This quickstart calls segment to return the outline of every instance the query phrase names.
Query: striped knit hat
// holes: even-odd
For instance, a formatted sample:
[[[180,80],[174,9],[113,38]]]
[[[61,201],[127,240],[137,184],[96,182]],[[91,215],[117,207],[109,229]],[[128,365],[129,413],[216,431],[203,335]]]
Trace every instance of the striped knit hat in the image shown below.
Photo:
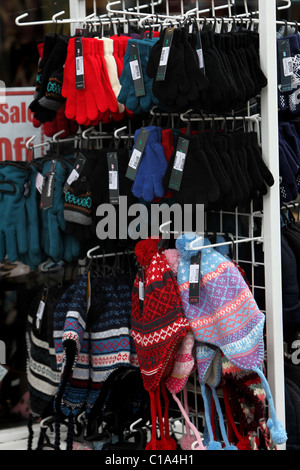
[[[79,415],[85,406],[88,392],[89,378],[89,335],[86,330],[86,326],[88,309],[88,275],[80,275],[77,279],[61,297],[56,306],[54,316],[54,341],[56,353],[57,364],[61,374],[59,387],[55,399],[55,409],[57,421],[56,438],[56,448],[59,444],[58,417],[61,421],[64,417],[69,417],[70,446],[72,449],[72,440],[73,418]]]
[[[277,445],[286,442],[286,434],[281,423],[277,420],[272,395],[267,381],[262,371],[262,366],[264,358],[264,343],[263,338],[265,317],[258,307],[250,290],[236,266],[230,260],[211,248],[205,248],[201,250],[201,268],[200,299],[198,304],[189,304],[189,274],[191,259],[198,252],[190,248],[191,242],[197,239],[197,234],[183,234],[176,242],[177,248],[181,255],[178,276],[178,282],[185,313],[189,321],[197,342],[197,366],[204,399],[205,401],[205,383],[211,385],[213,396],[216,402],[217,412],[219,408],[215,387],[219,384],[221,375],[221,353],[237,367],[244,370],[250,370],[258,374],[267,396],[271,417],[268,422],[272,439]],[[208,240],[201,239],[198,243],[199,250],[205,245],[211,245]]]
[[[96,278],[92,279],[91,288],[91,304],[88,321],[88,326],[90,333],[90,375],[89,390],[87,398],[87,415],[90,414],[100,394],[104,384],[113,372],[121,367],[138,367],[137,357],[133,341],[131,335],[131,302],[132,280],[126,277],[104,278]]]
[[[168,427],[163,431],[161,415],[159,384],[163,393],[165,404],[165,423],[167,423],[166,416],[168,412],[168,399],[165,387],[165,380],[173,370],[177,349],[184,336],[190,331],[188,322],[184,315],[180,296],[176,280],[164,254],[159,252],[157,246],[160,239],[150,239],[139,242],[136,246],[135,253],[139,264],[144,272],[144,302],[139,301],[139,275],[137,274],[132,293],[132,334],[135,344],[145,389],[149,392],[151,401],[152,437],[147,446],[148,450],[162,449],[166,450],[176,448],[175,442],[170,439]],[[159,412],[161,435],[161,442],[156,441],[156,412]]]

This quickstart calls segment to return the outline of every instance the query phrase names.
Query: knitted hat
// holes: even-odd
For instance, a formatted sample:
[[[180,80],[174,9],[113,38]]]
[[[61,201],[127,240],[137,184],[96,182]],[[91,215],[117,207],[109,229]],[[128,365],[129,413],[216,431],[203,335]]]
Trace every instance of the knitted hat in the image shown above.
[[[88,181],[84,176],[71,185],[65,195],[64,210],[64,218],[66,222],[70,222],[78,224],[85,226],[90,226],[92,223],[92,195],[90,185]]]
[[[44,289],[40,289],[31,304],[27,319],[26,344],[27,342],[27,376],[28,388],[30,395],[30,402],[31,412],[34,418],[43,418],[47,417],[52,413],[53,403],[53,399],[58,389],[60,378],[60,372],[56,360],[53,336],[53,310],[56,302],[67,288],[55,287],[48,289],[47,298],[45,304],[45,308],[40,327],[41,328],[37,328],[37,314]]]
[[[160,239],[150,239],[139,242],[136,246],[135,252],[139,265],[144,269],[144,300],[141,305],[139,294],[139,275],[137,274],[132,293],[132,334],[135,344],[145,389],[149,392],[151,401],[152,437],[147,449],[170,449],[175,444],[168,440],[168,428],[163,432],[160,406],[159,387],[160,383],[165,402],[165,418],[168,405],[168,399],[164,385],[164,381],[170,374],[173,369],[178,346],[190,329],[188,322],[184,316],[178,286],[170,267],[163,253],[159,253],[157,246]],[[161,443],[156,441],[156,410],[159,414],[161,431]]]
[[[221,363],[221,352],[235,366],[244,370],[251,370],[259,375],[268,400],[271,417],[268,422],[274,444],[280,444],[286,441],[286,434],[281,423],[277,420],[272,395],[267,381],[262,371],[262,365],[264,357],[264,343],[263,338],[265,317],[258,307],[252,294],[236,266],[226,258],[212,248],[200,249],[211,244],[208,240],[200,239],[197,246],[201,252],[201,270],[200,299],[198,304],[189,304],[189,271],[191,259],[197,252],[190,247],[191,242],[197,239],[197,235],[192,233],[181,236],[176,243],[177,248],[181,255],[178,276],[178,282],[185,313],[189,321],[197,342],[197,366],[205,403],[205,383],[210,382],[215,402],[217,398],[215,388],[220,381]],[[217,411],[219,405],[216,401]]]
[[[55,399],[55,409],[57,421],[56,438],[56,446],[59,447],[58,418],[69,417],[70,444],[72,447],[72,439],[73,417],[77,416],[85,406],[88,392],[89,370],[89,335],[86,330],[86,326],[88,309],[88,275],[80,275],[78,278],[63,295],[57,303],[54,315],[54,340],[57,360],[57,364],[61,372],[60,383]]]
[[[131,297],[132,283],[129,278],[115,277],[117,278],[93,278],[91,286],[91,306],[89,312],[88,324],[90,332],[90,338],[91,342],[90,351],[90,377],[89,390],[87,400],[87,415],[89,415],[95,404],[100,394],[104,384],[113,371],[121,367],[137,366],[137,359],[131,335]]]

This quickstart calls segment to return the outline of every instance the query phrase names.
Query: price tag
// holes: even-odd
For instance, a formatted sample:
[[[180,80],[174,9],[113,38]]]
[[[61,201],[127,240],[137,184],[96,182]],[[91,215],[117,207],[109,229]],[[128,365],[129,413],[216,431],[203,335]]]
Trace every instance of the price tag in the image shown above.
[[[38,309],[36,315],[36,328],[40,333],[41,329],[42,321],[43,318],[46,305],[48,293],[48,287],[45,287],[43,291],[42,297],[40,301]]]
[[[293,67],[289,40],[284,38],[277,40],[277,46],[278,62],[280,69],[280,74],[279,81],[278,85],[281,92],[286,92],[292,90],[292,83]]]
[[[82,37],[79,37],[75,38],[75,69],[76,85],[76,89],[84,89],[85,87],[85,80],[84,73],[85,75],[84,67],[83,52],[83,48]]]
[[[174,29],[175,28],[171,27],[165,30],[164,40],[163,45],[161,52],[160,58],[159,65],[157,70],[156,81],[164,81],[165,79],[167,67],[169,59],[170,51],[172,43],[174,33]]]
[[[41,198],[40,207],[44,210],[46,210],[52,207],[53,201],[53,195],[55,178],[56,160],[52,160],[50,171],[44,175],[43,181]]]
[[[201,263],[201,252],[198,253],[198,254],[191,259],[191,262],[189,276],[189,301],[192,305],[193,304],[199,303],[200,297],[200,285]]]
[[[145,149],[149,135],[149,131],[145,128],[141,128],[139,133],[134,147],[132,153],[128,166],[126,174],[126,177],[134,181],[136,176],[137,171],[142,159],[143,153]]]
[[[66,194],[68,190],[70,185],[79,178],[84,166],[86,162],[86,158],[79,152],[76,159],[71,172],[64,186],[63,192]]]
[[[178,191],[180,190],[184,169],[186,162],[188,149],[189,145],[189,141],[180,137],[178,141],[178,145],[177,147],[175,159],[169,183],[169,189],[173,190]]]
[[[142,69],[139,51],[138,42],[134,41],[130,43],[130,59],[131,57],[130,66],[132,78],[134,82],[135,95],[138,97],[145,96],[144,79],[143,81]]]
[[[113,205],[118,205],[119,203],[119,184],[118,161],[118,156],[116,152],[108,152],[107,155],[108,168],[109,176],[109,191],[110,203]]]

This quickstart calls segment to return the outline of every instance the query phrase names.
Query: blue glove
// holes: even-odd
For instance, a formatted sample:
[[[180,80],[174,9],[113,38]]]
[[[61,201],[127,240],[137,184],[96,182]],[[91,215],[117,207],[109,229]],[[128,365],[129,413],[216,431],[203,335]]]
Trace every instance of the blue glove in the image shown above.
[[[24,192],[26,183],[29,178],[29,168],[27,163],[2,162],[0,166],[0,215],[0,261],[4,261],[6,255],[11,263],[18,260],[20,255],[25,255],[28,251],[27,223]]]
[[[135,94],[135,90],[134,83],[131,72],[130,63],[131,60],[130,55],[130,43],[134,43],[138,41],[128,40],[126,52],[123,59],[123,70],[120,77],[120,83],[122,87],[118,96],[117,99],[118,102],[125,105],[128,110],[136,114],[141,114],[143,111],[140,106],[139,99]]]
[[[63,235],[65,230],[64,207],[64,197],[63,188],[66,180],[72,169],[72,165],[67,164],[65,160],[60,159],[56,159],[55,172],[52,207],[48,209],[41,208],[42,234],[42,247],[45,254],[57,262],[63,259],[64,250]],[[52,160],[48,160],[44,162],[42,173],[44,177],[51,170]]]
[[[160,198],[164,196],[165,192],[162,182],[162,180],[167,168],[167,162],[161,142],[161,128],[153,126],[145,127],[149,131],[149,135],[142,159],[133,184],[132,191],[135,197],[144,199],[147,203],[153,201],[156,197]],[[135,134],[134,142],[136,142],[139,134],[139,129]]]

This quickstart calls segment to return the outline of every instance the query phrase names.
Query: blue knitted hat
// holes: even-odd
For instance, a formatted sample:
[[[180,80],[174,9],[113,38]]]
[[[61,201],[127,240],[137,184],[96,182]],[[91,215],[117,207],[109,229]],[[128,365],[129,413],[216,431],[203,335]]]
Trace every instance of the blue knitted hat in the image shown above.
[[[262,371],[262,366],[264,358],[264,343],[263,338],[265,317],[258,307],[243,277],[234,263],[212,248],[205,248],[201,250],[201,268],[200,299],[198,304],[189,304],[189,274],[191,259],[198,251],[191,248],[190,244],[199,237],[195,234],[191,233],[182,235],[177,241],[176,245],[180,255],[179,269],[177,278],[185,313],[195,336],[197,344],[197,362],[199,377],[205,403],[206,399],[205,384],[210,384],[220,419],[221,414],[215,388],[219,383],[221,371],[221,352],[237,367],[244,370],[251,370],[256,372],[260,378],[268,399],[271,418],[268,422],[274,444],[283,444],[287,438],[281,423],[277,420],[271,392],[267,381]],[[200,239],[196,246],[200,249],[211,244],[205,239]]]
[[[94,278],[92,282],[91,290],[92,294],[91,307],[90,307],[88,323],[90,331],[90,339],[91,343],[90,352],[90,377],[89,390],[87,398],[87,415],[90,413],[100,394],[104,383],[113,371],[120,367],[137,366],[137,357],[133,341],[131,335],[131,283],[128,279],[122,278]]]

